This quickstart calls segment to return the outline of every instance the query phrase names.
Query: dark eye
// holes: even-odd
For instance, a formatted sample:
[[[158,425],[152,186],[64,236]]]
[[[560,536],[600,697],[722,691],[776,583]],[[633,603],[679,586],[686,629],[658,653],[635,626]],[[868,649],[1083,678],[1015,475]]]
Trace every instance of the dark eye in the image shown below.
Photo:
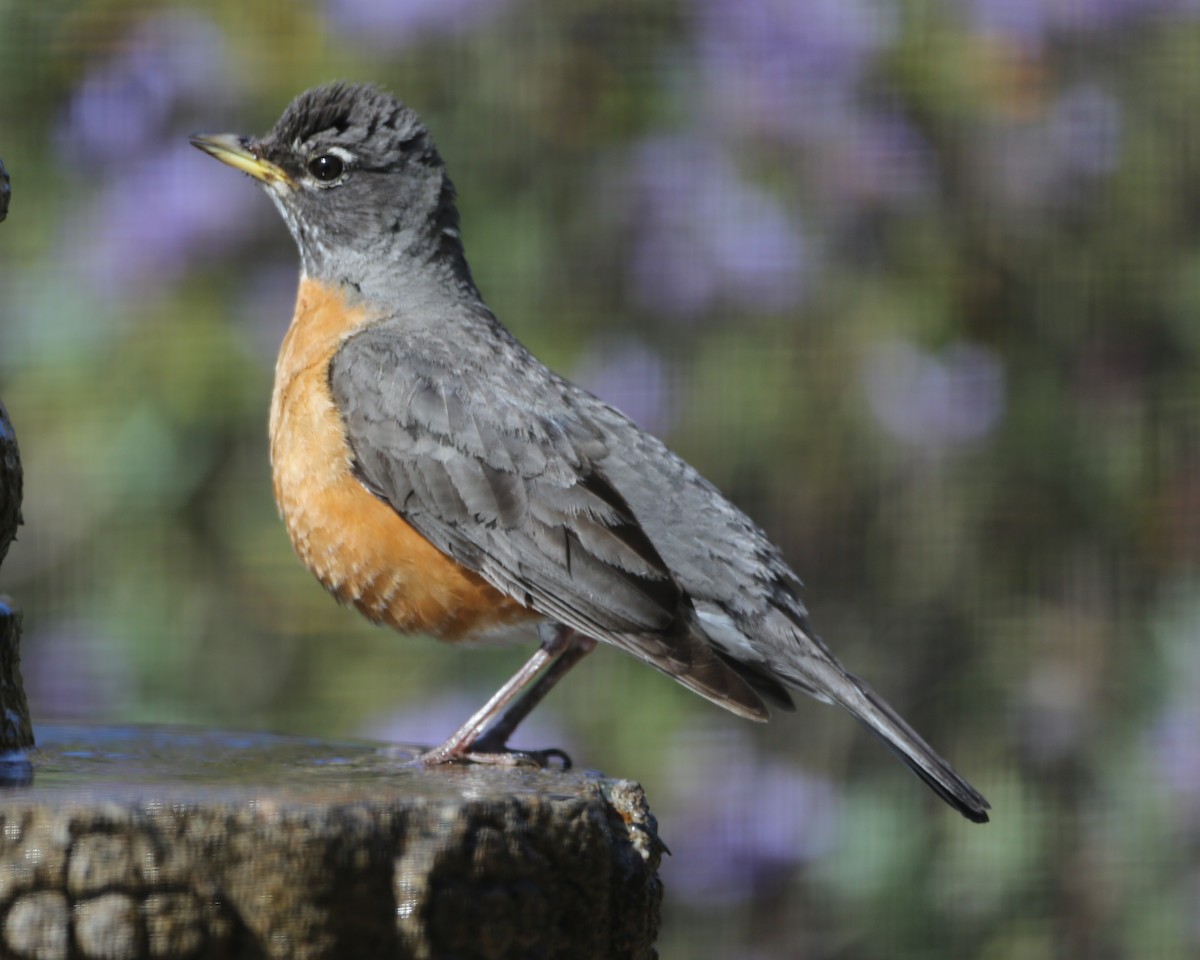
[[[308,169],[311,175],[319,181],[326,182],[335,180],[343,174],[345,167],[344,161],[336,155],[326,154],[315,158],[309,162]]]

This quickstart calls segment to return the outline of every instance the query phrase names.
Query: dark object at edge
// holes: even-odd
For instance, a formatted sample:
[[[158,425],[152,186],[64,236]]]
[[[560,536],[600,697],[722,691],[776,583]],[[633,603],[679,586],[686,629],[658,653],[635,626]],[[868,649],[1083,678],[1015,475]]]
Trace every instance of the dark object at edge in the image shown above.
[[[28,759],[19,752],[32,747],[34,743],[29,713],[19,666],[19,645],[21,630],[21,614],[6,598],[0,595],[0,787],[27,783],[31,773]],[[15,434],[2,402],[0,402],[0,562],[2,562],[22,520],[21,508],[23,488],[23,475]]]
[[[10,545],[15,538],[17,528],[22,522],[23,473],[15,434],[2,401],[0,401],[0,564],[4,559]]]

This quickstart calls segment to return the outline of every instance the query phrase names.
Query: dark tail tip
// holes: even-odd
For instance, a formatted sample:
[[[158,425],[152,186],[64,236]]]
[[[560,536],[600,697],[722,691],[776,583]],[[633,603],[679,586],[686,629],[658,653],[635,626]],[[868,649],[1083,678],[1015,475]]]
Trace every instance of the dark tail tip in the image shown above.
[[[866,684],[855,677],[850,677],[865,702],[844,704],[922,780],[944,801],[969,820],[976,823],[989,823],[990,803],[962,777],[931,747],[877,694]]]
[[[974,823],[989,823],[990,804],[982,795],[935,754],[931,756],[943,764],[943,768],[938,777],[929,774],[917,763],[913,761],[900,750],[893,747],[895,751],[908,766],[915,773],[940,797],[963,816]]]

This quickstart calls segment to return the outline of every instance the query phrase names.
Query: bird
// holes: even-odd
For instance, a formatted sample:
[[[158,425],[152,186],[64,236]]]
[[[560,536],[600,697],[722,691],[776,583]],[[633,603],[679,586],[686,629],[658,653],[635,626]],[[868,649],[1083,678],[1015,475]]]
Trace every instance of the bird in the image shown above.
[[[793,709],[792,690],[841,706],[873,732],[943,800],[973,822],[987,822],[989,803],[864,682],[846,670],[810,625],[798,578],[766,533],[681,457],[622,413],[544,365],[495,317],[478,290],[465,257],[454,186],[426,125],[411,107],[376,85],[336,81],[297,95],[265,137],[195,133],[192,145],[260,182],[298,246],[301,269],[295,309],[277,360],[268,424],[272,483],[281,516],[299,558],[333,596],[380,625],[465,644],[537,636],[540,645],[514,676],[446,741],[418,758],[428,766],[459,762],[570,762],[560,751],[513,751],[507,745],[515,728],[567,671],[601,642],[618,647],[739,717],[765,722],[770,708]]]

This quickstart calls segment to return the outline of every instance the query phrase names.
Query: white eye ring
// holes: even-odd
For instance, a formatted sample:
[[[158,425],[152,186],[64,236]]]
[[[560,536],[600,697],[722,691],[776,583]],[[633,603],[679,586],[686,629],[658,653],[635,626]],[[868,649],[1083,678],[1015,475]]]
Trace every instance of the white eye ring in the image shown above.
[[[341,147],[333,146],[317,152],[307,163],[306,168],[312,180],[322,187],[327,187],[336,185],[344,179],[347,171],[351,168],[354,158],[353,154]]]

